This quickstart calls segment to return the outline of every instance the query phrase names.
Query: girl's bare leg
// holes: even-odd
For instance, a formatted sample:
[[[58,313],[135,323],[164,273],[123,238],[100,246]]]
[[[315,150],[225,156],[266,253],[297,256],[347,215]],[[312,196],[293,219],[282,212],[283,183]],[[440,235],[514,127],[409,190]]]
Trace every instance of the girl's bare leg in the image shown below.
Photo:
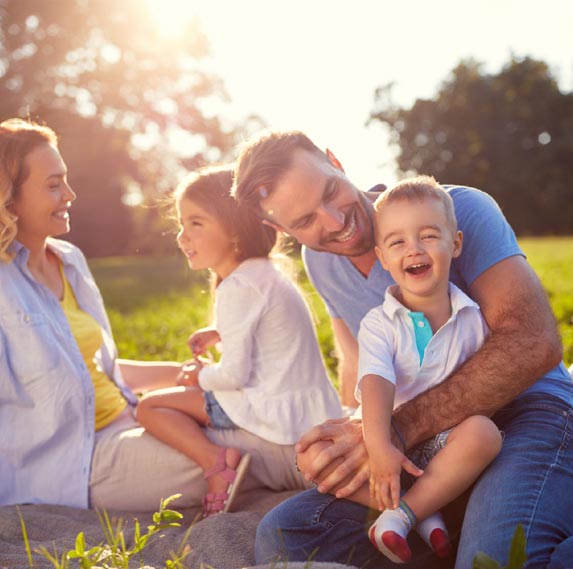
[[[214,465],[221,451],[220,447],[211,442],[205,435],[203,427],[209,425],[209,418],[206,412],[203,391],[197,388],[179,387],[172,387],[151,392],[143,397],[137,408],[137,418],[140,424],[155,437],[183,453],[200,466],[203,472]],[[215,475],[208,479],[208,492],[213,493],[225,493],[229,483],[220,476]],[[225,456],[226,465],[235,470],[240,460],[241,456],[239,449],[227,448]]]

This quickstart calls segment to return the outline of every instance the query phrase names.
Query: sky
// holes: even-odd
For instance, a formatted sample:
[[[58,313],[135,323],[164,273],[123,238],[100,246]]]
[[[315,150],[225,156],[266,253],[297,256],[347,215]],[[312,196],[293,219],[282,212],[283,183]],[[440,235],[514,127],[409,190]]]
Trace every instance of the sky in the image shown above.
[[[532,56],[549,64],[563,90],[573,91],[573,0],[545,0],[541,2],[526,0],[442,0],[429,1],[343,0],[147,0],[156,10],[158,23],[170,34],[187,18],[197,16],[210,44],[209,69],[222,79],[231,100],[228,112],[239,119],[255,112],[273,129],[302,129],[319,147],[332,149],[342,163],[350,179],[359,187],[365,189],[379,182],[390,184],[396,181],[395,150],[388,145],[387,134],[380,123],[365,124],[373,107],[375,89],[393,81],[393,102],[408,109],[417,98],[431,98],[461,59],[472,58],[483,63],[486,71],[496,73],[512,57]]]

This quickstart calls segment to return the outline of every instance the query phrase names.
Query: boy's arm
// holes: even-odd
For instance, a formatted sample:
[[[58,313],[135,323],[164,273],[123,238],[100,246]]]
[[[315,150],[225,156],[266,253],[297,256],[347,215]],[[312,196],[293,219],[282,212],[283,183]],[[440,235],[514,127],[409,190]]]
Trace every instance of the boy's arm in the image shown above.
[[[561,361],[562,349],[557,327],[545,294],[537,277],[525,259],[515,255],[495,264],[482,273],[470,287],[472,297],[479,303],[490,330],[490,335],[484,346],[449,378],[434,388],[421,394],[394,412],[392,423],[399,431],[402,437],[393,436],[393,442],[400,448],[410,448],[419,442],[460,422],[468,416],[480,413],[490,415],[513,399]],[[308,474],[319,480],[322,491],[337,488],[337,498],[346,497],[358,489],[365,480],[365,463],[367,459],[364,445],[360,443],[360,422],[347,420],[334,423],[325,423],[314,428],[302,437],[298,448],[302,450],[317,440],[331,440],[334,444],[318,456]],[[345,458],[336,469],[321,480],[320,473],[328,464],[341,457]]]
[[[470,358],[447,380],[405,404],[394,415],[393,420],[402,435],[407,449],[427,438],[460,422],[471,415],[481,414],[490,416],[529,387],[540,377],[561,361],[562,348],[555,320],[542,287],[536,275],[523,257],[515,256],[506,259],[489,268],[473,282],[470,288],[471,295],[480,306],[491,333],[483,347]]]

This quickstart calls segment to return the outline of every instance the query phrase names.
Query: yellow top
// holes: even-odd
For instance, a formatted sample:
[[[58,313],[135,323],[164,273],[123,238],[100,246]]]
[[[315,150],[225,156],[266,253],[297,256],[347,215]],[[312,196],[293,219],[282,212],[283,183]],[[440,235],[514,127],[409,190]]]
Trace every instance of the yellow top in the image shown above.
[[[95,430],[98,431],[113,422],[122,412],[126,408],[127,403],[116,384],[97,366],[95,355],[100,348],[103,340],[101,328],[95,319],[86,312],[80,309],[73,291],[64,274],[62,265],[60,263],[60,269],[64,285],[64,295],[60,303],[63,309],[71,329],[92,379],[95,393]]]

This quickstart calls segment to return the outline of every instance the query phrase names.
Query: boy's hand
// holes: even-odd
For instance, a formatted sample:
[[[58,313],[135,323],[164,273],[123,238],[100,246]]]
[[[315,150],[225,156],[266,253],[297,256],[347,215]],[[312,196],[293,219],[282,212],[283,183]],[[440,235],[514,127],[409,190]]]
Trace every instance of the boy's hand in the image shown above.
[[[195,356],[197,356],[205,353],[207,349],[213,346],[221,340],[220,336],[215,328],[203,328],[194,332],[188,339],[187,343]]]
[[[415,476],[421,476],[423,471],[412,463],[406,456],[395,447],[391,445],[380,446],[370,453],[370,496],[374,499],[380,510],[389,509],[394,509],[399,506],[400,494],[400,477],[402,469]]]

